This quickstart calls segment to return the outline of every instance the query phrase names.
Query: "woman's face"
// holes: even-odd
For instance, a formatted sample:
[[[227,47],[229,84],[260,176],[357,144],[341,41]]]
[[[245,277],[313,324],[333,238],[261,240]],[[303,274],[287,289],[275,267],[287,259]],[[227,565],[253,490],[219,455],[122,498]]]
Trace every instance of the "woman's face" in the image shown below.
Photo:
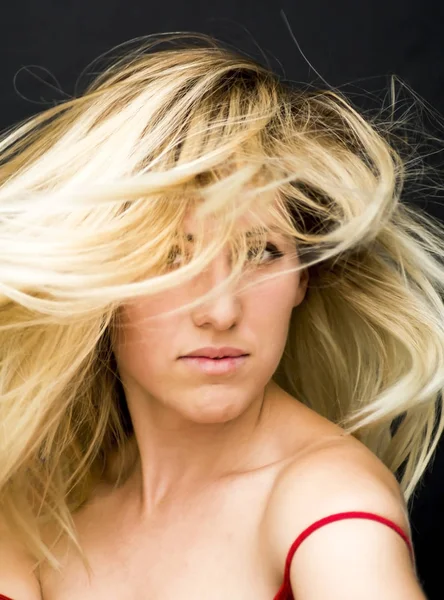
[[[307,270],[283,274],[266,281],[258,281],[263,275],[276,274],[298,264],[293,241],[273,232],[267,238],[267,249],[263,254],[261,266],[247,271],[241,284],[252,283],[246,290],[228,289],[216,298],[186,312],[172,315],[162,314],[194,300],[226,278],[230,271],[230,257],[228,251],[221,252],[205,271],[189,282],[166,292],[133,301],[121,307],[117,341],[114,347],[118,368],[128,400],[131,396],[148,400],[156,408],[166,409],[177,417],[196,423],[222,423],[238,417],[260,396],[277,368],[285,346],[292,309],[304,300],[308,279]],[[236,358],[184,358],[194,351],[201,356],[212,352],[201,348],[223,349],[219,354],[225,355],[237,351],[244,356]],[[186,234],[193,234],[193,221],[188,218]]]

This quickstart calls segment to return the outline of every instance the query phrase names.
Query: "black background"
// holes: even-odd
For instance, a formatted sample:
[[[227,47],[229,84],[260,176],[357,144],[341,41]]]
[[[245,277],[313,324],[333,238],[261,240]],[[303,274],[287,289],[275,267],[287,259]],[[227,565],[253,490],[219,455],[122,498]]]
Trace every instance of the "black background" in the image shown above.
[[[331,86],[338,87],[363,109],[377,107],[387,100],[391,75],[396,75],[402,83],[400,89],[402,110],[408,110],[414,94],[436,111],[434,120],[422,124],[444,139],[438,120],[444,113],[444,2],[437,0],[416,1],[410,0],[282,0],[278,3],[268,0],[226,0],[221,3],[195,0],[160,2],[126,0],[26,0],[7,3],[3,0],[1,11],[0,130],[18,121],[76,93],[79,76],[92,60],[116,45],[139,36],[161,32],[194,31],[212,34],[246,52],[262,62],[266,59],[272,68],[288,79],[325,87],[323,80]],[[444,599],[444,587],[441,583],[441,543],[444,533],[444,442],[438,451],[433,465],[426,474],[411,507],[413,534],[419,575],[429,600]],[[436,195],[422,195],[412,199],[426,204],[427,210],[442,219],[444,199]],[[442,172],[443,155],[436,152],[426,161]]]

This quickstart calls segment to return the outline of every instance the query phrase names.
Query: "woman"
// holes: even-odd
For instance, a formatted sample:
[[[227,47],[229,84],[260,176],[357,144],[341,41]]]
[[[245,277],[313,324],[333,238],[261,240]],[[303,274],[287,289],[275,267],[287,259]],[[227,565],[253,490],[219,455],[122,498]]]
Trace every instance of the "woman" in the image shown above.
[[[436,223],[399,202],[407,167],[389,129],[363,119],[338,92],[295,90],[265,68],[205,36],[171,35],[171,46],[160,50],[154,42],[144,43],[105,70],[82,96],[52,108],[9,131],[1,142],[0,234],[1,504],[0,593],[14,600],[224,598],[248,600],[424,599],[416,574],[406,506],[432,454],[443,428],[440,406],[444,377],[444,309],[440,294],[444,284],[442,231]]]

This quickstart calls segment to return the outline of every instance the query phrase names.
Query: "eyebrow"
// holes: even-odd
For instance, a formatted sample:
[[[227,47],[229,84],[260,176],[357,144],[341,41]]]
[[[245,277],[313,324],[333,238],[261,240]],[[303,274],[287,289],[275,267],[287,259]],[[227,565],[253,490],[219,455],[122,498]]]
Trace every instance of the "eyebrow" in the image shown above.
[[[271,228],[258,227],[254,229],[246,232],[245,234],[247,238],[254,237],[258,235],[270,233],[280,234],[284,237],[289,237],[282,234],[277,228],[269,227]],[[189,242],[194,242],[195,238],[193,234],[186,234],[186,240]]]

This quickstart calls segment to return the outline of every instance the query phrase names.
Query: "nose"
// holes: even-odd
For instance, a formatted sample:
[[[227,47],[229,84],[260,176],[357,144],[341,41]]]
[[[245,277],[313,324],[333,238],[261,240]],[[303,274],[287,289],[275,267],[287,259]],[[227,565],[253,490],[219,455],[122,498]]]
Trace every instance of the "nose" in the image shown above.
[[[193,311],[192,317],[196,326],[200,327],[207,326],[220,330],[227,330],[233,328],[239,321],[242,314],[241,303],[237,293],[232,286],[228,286],[212,298],[198,306]],[[225,280],[230,275],[230,258],[224,252],[224,255],[217,257],[199,277],[199,281],[200,285],[197,286],[199,293],[205,293]]]

